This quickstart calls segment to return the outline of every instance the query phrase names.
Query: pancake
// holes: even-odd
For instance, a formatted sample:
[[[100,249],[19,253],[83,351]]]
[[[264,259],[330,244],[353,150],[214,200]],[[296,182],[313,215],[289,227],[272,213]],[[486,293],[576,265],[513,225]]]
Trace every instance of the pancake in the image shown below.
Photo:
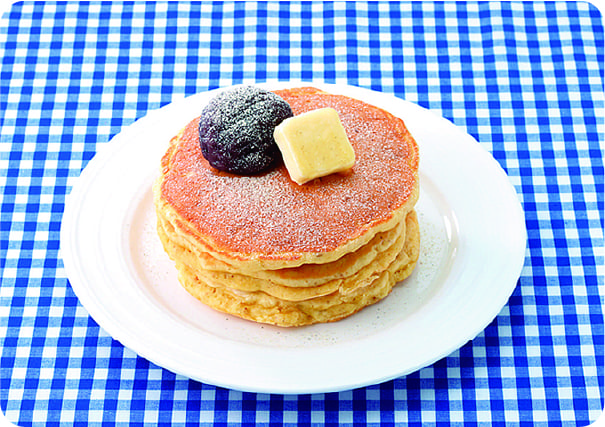
[[[418,148],[402,120],[381,109],[352,98],[324,93],[314,88],[300,88],[276,92],[290,104],[295,114],[318,108],[331,107],[337,110],[358,159],[350,173],[333,174],[302,185],[293,182],[283,164],[268,172],[253,176],[240,176],[218,171],[210,166],[201,153],[198,135],[198,119],[193,120],[171,142],[170,147],[162,160],[162,178],[158,185],[159,201],[168,221],[186,233],[215,258],[247,270],[261,270],[293,267],[308,263],[330,262],[368,243],[376,233],[393,228],[412,208],[418,198]]]
[[[329,94],[314,88],[296,88],[275,92],[290,104],[294,115],[320,108],[331,107],[337,111],[357,156],[353,170],[318,178],[301,186],[292,181],[284,164],[257,175],[241,176],[219,171],[210,166],[201,153],[198,135],[199,119],[194,119],[172,139],[161,163],[161,175],[154,185],[154,199],[158,220],[158,234],[165,250],[174,262],[182,285],[192,295],[212,308],[250,320],[282,326],[297,326],[338,320],[380,300],[390,293],[394,285],[410,275],[417,261],[419,249],[419,231],[417,217],[413,209],[418,197],[418,147],[400,119],[379,108],[346,96]]]

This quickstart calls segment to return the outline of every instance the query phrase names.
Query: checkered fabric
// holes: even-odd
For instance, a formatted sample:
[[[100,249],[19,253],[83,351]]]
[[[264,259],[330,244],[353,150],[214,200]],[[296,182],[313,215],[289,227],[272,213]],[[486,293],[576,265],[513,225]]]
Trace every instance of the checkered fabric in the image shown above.
[[[380,423],[556,426],[587,425],[598,417],[604,404],[604,321],[599,286],[603,286],[603,208],[604,60],[602,15],[586,2],[234,2],[59,2],[25,2],[14,4],[0,22],[0,182],[1,336],[0,405],[9,420],[19,425],[90,425],[119,422],[144,423],[287,424],[291,425]],[[339,393],[283,396],[232,391],[193,381],[151,364],[108,336],[89,316],[72,291],[59,257],[59,233],[66,194],[97,149],[134,120],[172,101],[204,90],[239,83],[293,79],[346,83],[396,95],[435,111],[472,134],[504,166],[525,208],[528,239],[525,266],[511,300],[483,333],[449,356],[421,370],[386,383]]]

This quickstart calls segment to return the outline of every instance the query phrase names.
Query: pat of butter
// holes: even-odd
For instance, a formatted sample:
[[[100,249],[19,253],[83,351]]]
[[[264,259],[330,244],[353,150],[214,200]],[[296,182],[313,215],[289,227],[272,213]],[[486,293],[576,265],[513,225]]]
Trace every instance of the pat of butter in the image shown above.
[[[322,108],[298,115],[285,120],[274,129],[274,138],[282,154],[284,162],[292,180],[299,184],[303,184],[313,179],[350,169],[355,164],[355,153],[349,141],[345,130],[339,118],[337,111],[332,108]]]

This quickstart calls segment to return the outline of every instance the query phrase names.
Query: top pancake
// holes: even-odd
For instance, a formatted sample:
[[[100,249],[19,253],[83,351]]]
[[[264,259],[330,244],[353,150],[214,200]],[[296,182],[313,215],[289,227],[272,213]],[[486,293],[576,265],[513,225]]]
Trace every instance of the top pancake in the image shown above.
[[[171,142],[171,146],[162,160],[162,176],[157,184],[156,199],[169,212],[169,221],[189,234],[212,254],[225,261],[246,264],[251,268],[281,268],[310,263],[329,262],[364,245],[378,232],[392,228],[412,209],[418,196],[418,147],[402,120],[379,108],[346,96],[329,94],[314,88],[296,88],[275,92],[290,104],[295,114],[326,107],[336,108],[356,155],[356,162],[352,170],[343,174],[335,174],[300,185],[293,182],[283,164],[268,172],[252,176],[240,176],[218,171],[210,166],[201,153],[198,135],[199,118],[194,119]]]

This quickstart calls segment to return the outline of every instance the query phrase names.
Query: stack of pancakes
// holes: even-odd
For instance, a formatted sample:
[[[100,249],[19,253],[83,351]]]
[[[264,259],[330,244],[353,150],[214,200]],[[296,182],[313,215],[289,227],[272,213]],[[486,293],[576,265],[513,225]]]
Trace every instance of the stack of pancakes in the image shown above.
[[[295,115],[325,106],[336,109],[356,154],[356,164],[351,171],[316,179],[303,185],[294,184],[283,164],[267,172],[252,176],[240,176],[218,171],[210,166],[201,154],[198,136],[199,119],[195,119],[171,140],[169,148],[162,160],[162,174],[153,187],[158,219],[158,234],[167,253],[175,263],[181,283],[189,293],[212,308],[250,320],[283,326],[295,326],[339,320],[387,296],[395,284],[409,276],[415,267],[419,252],[419,228],[414,208],[418,195],[418,147],[401,120],[385,111],[353,98],[326,93],[314,88],[296,88],[276,92],[289,103]]]

